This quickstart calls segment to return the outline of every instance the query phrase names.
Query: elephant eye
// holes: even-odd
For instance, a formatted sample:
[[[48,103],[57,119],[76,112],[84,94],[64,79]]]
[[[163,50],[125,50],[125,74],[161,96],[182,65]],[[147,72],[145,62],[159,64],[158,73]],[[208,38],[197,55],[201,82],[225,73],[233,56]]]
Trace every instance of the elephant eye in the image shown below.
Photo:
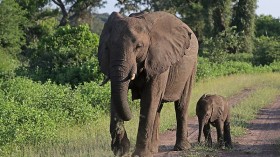
[[[144,46],[143,45],[142,43],[138,43],[136,46],[136,49],[138,49]]]

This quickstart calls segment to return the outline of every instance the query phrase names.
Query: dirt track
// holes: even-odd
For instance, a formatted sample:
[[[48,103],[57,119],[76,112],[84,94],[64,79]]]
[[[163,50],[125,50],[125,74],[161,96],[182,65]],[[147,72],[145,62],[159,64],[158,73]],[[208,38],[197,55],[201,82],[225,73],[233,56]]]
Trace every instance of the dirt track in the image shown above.
[[[279,146],[274,143],[276,143],[276,139],[280,140],[280,96],[278,96],[275,102],[266,108],[260,110],[260,112],[257,118],[251,122],[246,135],[238,138],[233,138],[234,148],[233,150],[216,152],[217,153],[206,155],[207,156],[236,156],[240,157],[247,156],[255,156],[262,157],[260,156],[273,157],[280,157],[280,152],[276,151],[280,149],[275,147]],[[186,154],[198,154],[191,149],[189,153],[185,152],[179,152],[171,151],[175,143],[176,130],[170,130],[160,135],[160,143],[161,145],[158,153],[153,156],[158,157],[189,156]],[[197,118],[195,117],[189,119],[188,123],[189,129],[189,141],[193,144],[197,143],[198,131],[198,125]],[[238,103],[251,94],[254,89],[245,89],[237,94],[229,98],[229,103],[233,106]],[[213,140],[215,140],[215,134],[213,134]],[[204,154],[200,156],[206,156]]]

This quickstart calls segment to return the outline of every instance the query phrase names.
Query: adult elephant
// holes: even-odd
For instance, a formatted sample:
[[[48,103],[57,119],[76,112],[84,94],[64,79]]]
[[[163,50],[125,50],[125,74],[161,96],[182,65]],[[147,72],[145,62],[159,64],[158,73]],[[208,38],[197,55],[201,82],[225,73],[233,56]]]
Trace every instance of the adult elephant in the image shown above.
[[[190,147],[187,137],[187,110],[193,82],[195,77],[197,60],[198,46],[197,38],[191,29],[185,24],[174,16],[165,12],[139,13],[133,14],[128,17],[125,17],[114,11],[109,17],[101,34],[98,52],[98,58],[102,72],[111,80],[111,112],[110,131],[112,139],[111,146],[115,155],[121,156],[129,152],[130,143],[128,139],[124,126],[124,121],[129,121],[132,117],[127,98],[128,93],[128,89],[131,89],[133,100],[140,99],[140,118],[135,151],[134,150],[133,156],[147,157],[158,151],[158,137],[160,111],[164,102],[175,102],[175,107],[177,123],[176,143],[174,147],[175,150],[185,150]]]

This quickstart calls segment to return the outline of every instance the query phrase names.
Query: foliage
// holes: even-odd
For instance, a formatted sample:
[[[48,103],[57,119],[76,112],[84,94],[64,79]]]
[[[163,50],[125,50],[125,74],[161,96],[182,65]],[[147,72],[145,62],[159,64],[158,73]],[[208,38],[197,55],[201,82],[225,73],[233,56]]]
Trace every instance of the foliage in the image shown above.
[[[197,74],[196,79],[199,80],[213,78],[215,78],[219,76],[223,76],[235,74],[247,74],[265,72],[270,72],[274,69],[272,67],[268,66],[259,66],[255,67],[250,63],[246,62],[232,61],[226,61],[226,60],[222,63],[218,63],[210,62],[209,59],[205,58],[199,57],[198,63]],[[278,69],[277,68],[278,66],[279,65],[275,63],[274,68]],[[273,70],[276,71],[278,71],[277,70]]]
[[[105,2],[102,1],[104,0],[52,0],[52,2],[60,8],[62,15],[62,17],[60,21],[60,26],[64,26],[68,24],[71,24],[72,26],[76,26],[80,24],[90,24],[91,17],[90,10],[95,7],[102,7]],[[85,21],[85,23],[84,23],[80,23],[80,21]]]
[[[252,63],[253,58],[253,54],[251,53],[231,53],[227,55],[226,60],[227,61],[236,61],[243,62]]]
[[[78,88],[78,90],[73,90],[68,86],[63,86],[54,84],[49,81],[43,84],[34,82],[28,79],[16,77],[17,78],[5,80],[0,78],[0,148],[10,143],[29,143],[33,144],[44,140],[46,141],[58,138],[57,136],[57,130],[66,126],[79,125],[98,120],[96,119],[105,113],[110,97],[108,95],[109,87],[101,87],[95,83],[90,83]]]
[[[237,28],[237,32],[244,32],[244,38],[240,39],[242,40],[242,52],[244,52],[251,53],[253,50],[253,43],[255,28],[255,12],[257,5],[257,0],[235,0],[235,3],[233,9],[233,17],[232,26],[236,26]]]
[[[235,53],[233,52],[238,51],[241,49],[240,45],[240,39],[243,37],[234,30],[235,28],[236,27],[231,27],[219,33],[214,37],[204,39],[203,43],[201,47],[200,54],[202,56],[204,56],[210,59],[210,61],[220,63],[224,61],[226,57],[229,53]]]
[[[18,60],[14,59],[15,58],[10,55],[6,53],[4,53],[0,48],[0,78],[6,76],[4,77],[8,76],[12,76],[14,75],[14,71],[19,65],[19,64]]]
[[[268,66],[271,67],[272,71],[275,72],[280,72],[280,61],[276,62],[278,61],[275,61]]]
[[[89,102],[92,106],[100,109],[103,111],[104,111],[108,112],[110,108],[110,100],[111,94],[110,89],[110,85],[109,83],[103,86],[98,85],[96,82],[87,82],[89,83],[84,83],[84,85],[81,85],[77,87],[76,92],[81,93],[82,98],[86,101]]]
[[[21,49],[21,48],[25,43],[24,33],[23,29],[24,29],[27,23],[27,19],[24,17],[26,13],[14,0],[3,0],[1,1],[0,2],[0,45],[1,53],[7,53],[15,57],[16,55],[20,53]]]
[[[231,0],[218,0],[216,1],[201,1],[201,3],[207,11],[205,13],[207,18],[205,20],[206,25],[204,31],[204,35],[207,37],[211,36],[215,36],[219,33],[229,28],[231,20],[232,13],[231,10]]]
[[[93,14],[93,22],[91,26],[91,30],[92,32],[97,34],[100,35],[102,31],[104,24],[107,20],[109,16],[109,14],[108,13],[105,13],[101,14]]]
[[[274,18],[270,15],[259,15],[261,16],[257,16],[256,21],[256,36],[258,37],[262,36],[275,37],[279,37],[280,35],[280,19],[278,18]]]
[[[72,27],[68,25],[59,28],[55,31],[53,35],[45,36],[40,40],[38,44],[38,48],[35,47],[33,56],[31,57],[30,64],[30,70],[35,72],[35,74],[31,74],[34,79],[44,81],[50,79],[58,83],[64,84],[69,83],[73,86],[83,82],[92,80],[96,79],[100,79],[101,76],[98,70],[97,56],[96,58],[98,45],[99,40],[97,35],[91,33],[87,25],[82,25],[78,27]]]
[[[42,8],[48,4],[50,0],[35,0],[37,1],[31,0],[15,0],[20,6],[28,11],[28,17],[30,18],[34,18],[34,16],[36,16],[41,10],[42,12]]]
[[[255,42],[256,42],[255,46],[256,45],[254,53],[253,52],[254,58],[253,63],[256,65],[268,65],[274,61],[280,61],[280,39],[279,39],[272,37],[268,37],[262,36],[258,38],[257,38]]]

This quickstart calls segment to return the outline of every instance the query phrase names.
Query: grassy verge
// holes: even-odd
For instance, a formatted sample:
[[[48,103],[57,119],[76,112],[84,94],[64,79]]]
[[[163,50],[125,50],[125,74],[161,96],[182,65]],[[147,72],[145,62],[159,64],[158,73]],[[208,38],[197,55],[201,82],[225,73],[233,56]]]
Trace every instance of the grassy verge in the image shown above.
[[[280,92],[280,82],[278,86],[279,87],[271,87],[265,86],[267,87],[260,88],[248,98],[242,102],[232,109],[231,113],[232,115],[232,135],[235,136],[239,136],[244,135],[249,121],[255,119],[259,110],[264,107],[271,103],[277,96]]]
[[[83,126],[79,126],[64,128],[59,134],[60,140],[47,143],[41,143],[36,146],[24,146],[16,149],[18,150],[8,156],[54,156],[52,157],[61,156],[101,156],[108,157],[113,155],[110,149],[109,120],[109,115],[105,115],[96,122]],[[261,87],[254,94],[232,110],[233,114],[233,123],[238,127],[232,127],[234,136],[242,133],[239,129],[246,127],[247,118],[245,122],[237,121],[240,119],[242,108],[238,109],[239,107],[248,106],[247,102],[254,106],[259,102],[263,102],[257,107],[252,107],[256,110],[251,114],[256,114],[257,110],[274,99],[278,91],[279,94],[280,85],[279,76],[280,78],[280,73],[267,73],[269,74],[246,75],[236,75],[203,81],[196,83],[193,92],[189,108],[189,114],[194,117],[196,102],[201,95],[205,93],[216,93],[228,97],[237,93],[245,88],[256,87]],[[161,131],[174,127],[175,121],[175,113],[173,104],[165,104],[162,111],[161,118]],[[131,142],[132,150],[135,142],[138,124],[138,114],[139,110],[133,110],[134,117],[131,121],[126,123],[126,129]],[[254,116],[248,116],[252,118]],[[250,110],[250,107],[247,108]]]

